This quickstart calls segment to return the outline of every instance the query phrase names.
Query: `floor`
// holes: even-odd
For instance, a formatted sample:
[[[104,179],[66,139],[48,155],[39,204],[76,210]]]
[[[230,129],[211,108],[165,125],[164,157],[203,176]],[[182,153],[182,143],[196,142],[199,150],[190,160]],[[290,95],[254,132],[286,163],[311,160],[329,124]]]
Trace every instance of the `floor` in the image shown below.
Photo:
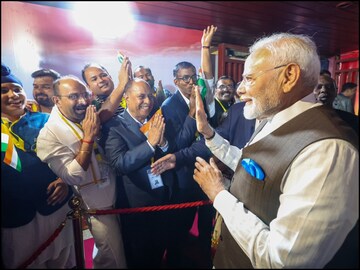
[[[84,249],[85,268],[86,269],[92,269],[93,264],[92,257],[93,250],[94,246],[94,240],[89,230],[87,229],[83,231]]]
[[[197,216],[196,214],[194,221],[194,222],[189,234],[189,251],[188,249],[189,258],[194,266],[194,268],[205,268],[202,264],[201,258],[199,258],[198,254],[202,253],[197,248],[197,239],[198,235],[197,226]],[[84,226],[83,234],[84,246],[85,269],[92,269],[93,264],[92,260],[92,256],[94,247],[94,241],[92,236],[89,230]]]

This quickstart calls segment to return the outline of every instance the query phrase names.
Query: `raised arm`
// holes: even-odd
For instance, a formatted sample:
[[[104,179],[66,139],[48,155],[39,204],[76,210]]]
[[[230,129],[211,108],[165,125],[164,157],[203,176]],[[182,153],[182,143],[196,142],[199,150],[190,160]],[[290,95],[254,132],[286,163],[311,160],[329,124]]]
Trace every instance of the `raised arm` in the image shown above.
[[[119,70],[118,78],[119,82],[118,85],[109,96],[102,105],[100,110],[99,113],[101,123],[103,123],[110,119],[113,115],[117,108],[118,108],[123,96],[124,90],[126,83],[130,80],[132,80],[132,74],[131,63],[127,56],[125,57],[121,65],[120,72]]]
[[[213,36],[218,28],[212,25],[207,27],[207,28],[203,30],[203,35],[201,41],[202,48],[201,51],[201,68],[203,73],[205,77],[205,79],[211,79],[215,76],[213,74],[212,67],[210,53],[210,48]]]

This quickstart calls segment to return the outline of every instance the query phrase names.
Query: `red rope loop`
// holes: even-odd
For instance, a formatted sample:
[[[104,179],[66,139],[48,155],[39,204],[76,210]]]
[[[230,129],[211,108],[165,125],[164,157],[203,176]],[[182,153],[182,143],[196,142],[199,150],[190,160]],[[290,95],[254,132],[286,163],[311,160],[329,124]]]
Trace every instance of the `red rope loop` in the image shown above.
[[[66,224],[67,217],[58,227],[54,232],[47,240],[47,241],[42,244],[29,258],[18,267],[16,268],[19,269],[24,269],[32,263],[48,246],[55,240],[62,230]]]
[[[110,209],[112,210],[87,210],[88,214],[95,215],[120,214],[125,214],[156,211],[161,211],[175,209],[187,208],[191,207],[202,206],[212,204],[212,201],[208,200],[204,201],[188,202],[190,203],[173,204],[157,206],[142,207],[136,208]],[[71,218],[68,213],[66,218],[58,227],[54,232],[30,257],[16,269],[24,269],[32,263],[57,237],[65,226],[67,218]]]

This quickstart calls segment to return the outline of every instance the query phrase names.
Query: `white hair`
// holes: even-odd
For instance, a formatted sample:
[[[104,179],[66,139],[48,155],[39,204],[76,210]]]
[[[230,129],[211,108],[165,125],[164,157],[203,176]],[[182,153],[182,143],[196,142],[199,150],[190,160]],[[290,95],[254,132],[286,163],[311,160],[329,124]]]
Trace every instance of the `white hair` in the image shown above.
[[[283,33],[276,33],[269,36],[260,38],[250,47],[249,51],[251,53],[259,49],[267,49],[271,54],[269,61],[273,63],[276,66],[290,63],[294,63],[298,64],[301,70],[300,77],[304,87],[313,89],[317,84],[320,71],[320,59],[318,54],[316,45],[312,39],[308,36],[299,34]]]

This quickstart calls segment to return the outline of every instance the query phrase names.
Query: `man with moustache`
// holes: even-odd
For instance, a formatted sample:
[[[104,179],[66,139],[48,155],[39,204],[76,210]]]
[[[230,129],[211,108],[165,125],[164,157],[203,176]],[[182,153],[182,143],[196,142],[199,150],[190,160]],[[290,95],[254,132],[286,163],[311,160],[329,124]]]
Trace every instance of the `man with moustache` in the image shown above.
[[[234,97],[236,89],[235,88],[235,83],[233,79],[229,76],[221,76],[216,83],[215,94],[215,111],[214,115],[210,118],[209,122],[213,128],[217,128],[220,124],[226,117],[231,106],[236,102]]]
[[[60,74],[56,70],[43,68],[36,71],[31,74],[32,78],[34,78],[33,87],[33,96],[35,101],[27,100],[27,108],[31,111],[35,112],[39,112],[50,113],[54,105],[52,98],[54,94],[53,89],[53,82],[60,78]]]
[[[320,63],[315,43],[309,36],[286,33],[276,33],[257,40],[250,48],[250,54],[245,61],[243,79],[238,89],[239,94],[245,103],[244,112],[245,118],[262,120],[247,145],[241,149],[231,145],[209,126],[197,91],[197,128],[205,137],[207,146],[221,161],[235,172],[229,188],[224,186],[224,180],[214,161],[210,158],[210,164],[198,156],[195,164],[194,179],[211,200],[223,219],[219,243],[214,260],[214,267],[220,268],[358,268],[358,226],[359,208],[359,168],[358,135],[349,125],[339,118],[334,110],[325,105],[306,101],[311,96],[318,82]]]
[[[50,115],[49,120],[40,132],[37,143],[37,155],[42,161],[47,162],[50,168],[68,184],[72,186],[76,194],[82,198],[84,206],[87,210],[92,209],[108,210],[114,208],[116,183],[115,174],[106,160],[102,150],[96,142],[100,129],[100,123],[108,120],[117,108],[122,96],[125,84],[131,78],[131,64],[126,56],[119,72],[119,85],[111,94],[102,105],[97,113],[95,106],[91,105],[91,95],[82,81],[76,77],[70,75],[62,77],[54,82],[54,99],[55,106]],[[126,268],[126,262],[123,247],[120,224],[117,215],[105,215],[93,216],[87,215],[87,223],[94,238],[97,249],[94,259],[94,268]]]

